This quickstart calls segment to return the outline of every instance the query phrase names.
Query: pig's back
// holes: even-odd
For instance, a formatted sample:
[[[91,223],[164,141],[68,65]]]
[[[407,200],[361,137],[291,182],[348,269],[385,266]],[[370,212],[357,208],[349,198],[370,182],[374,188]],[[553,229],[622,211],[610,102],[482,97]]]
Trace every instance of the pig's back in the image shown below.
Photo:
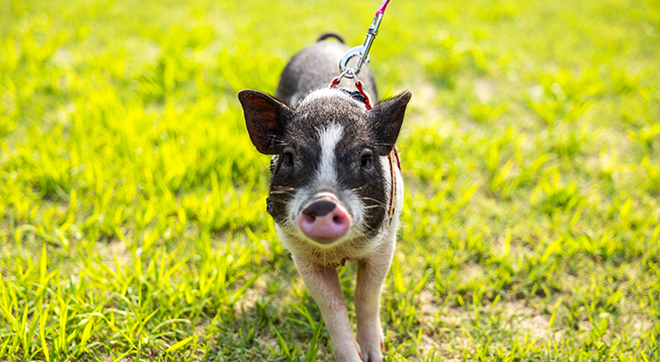
[[[303,99],[312,92],[328,86],[334,78],[339,75],[339,61],[349,48],[345,44],[331,40],[321,40],[303,49],[293,57],[282,72],[275,96],[293,108]],[[378,98],[373,76],[368,66],[364,64],[358,78],[363,82],[371,99],[377,100]],[[355,90],[354,81],[350,79],[343,79],[339,86],[351,90]]]

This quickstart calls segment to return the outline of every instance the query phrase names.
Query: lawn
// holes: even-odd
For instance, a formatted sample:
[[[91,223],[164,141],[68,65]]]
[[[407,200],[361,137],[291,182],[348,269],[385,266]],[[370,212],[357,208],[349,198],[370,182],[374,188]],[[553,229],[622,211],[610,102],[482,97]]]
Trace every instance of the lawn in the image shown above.
[[[319,312],[275,234],[266,206],[269,158],[258,153],[249,141],[236,93],[246,87],[274,93],[281,70],[292,55],[326,31],[340,31],[351,45],[361,44],[379,1],[245,1],[7,0],[0,3],[0,361],[333,361],[332,352]],[[382,99],[409,90],[414,93],[398,143],[407,190],[395,259],[383,289],[381,315],[386,336],[386,361],[660,361],[660,3],[656,0],[468,0],[391,1],[370,56]],[[351,317],[355,267],[351,262],[340,270]]]

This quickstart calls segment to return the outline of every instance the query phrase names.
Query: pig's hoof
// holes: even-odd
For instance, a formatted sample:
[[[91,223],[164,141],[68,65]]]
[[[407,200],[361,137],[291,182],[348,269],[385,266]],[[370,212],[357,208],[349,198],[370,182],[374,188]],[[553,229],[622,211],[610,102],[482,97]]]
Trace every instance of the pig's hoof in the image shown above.
[[[385,350],[384,340],[384,336],[382,334],[379,336],[375,336],[377,337],[372,339],[368,338],[364,338],[358,348],[358,351],[361,351],[360,355],[361,359],[365,362],[383,362],[383,353]]]
[[[383,361],[383,357],[382,353],[379,350],[375,352],[377,353],[372,353],[370,352],[362,355],[362,361],[365,362],[381,362]]]
[[[360,358],[365,362],[383,362],[383,353],[379,347],[383,348],[383,344],[381,342],[380,347],[377,343],[367,346],[366,344],[358,349],[360,351],[361,349]]]

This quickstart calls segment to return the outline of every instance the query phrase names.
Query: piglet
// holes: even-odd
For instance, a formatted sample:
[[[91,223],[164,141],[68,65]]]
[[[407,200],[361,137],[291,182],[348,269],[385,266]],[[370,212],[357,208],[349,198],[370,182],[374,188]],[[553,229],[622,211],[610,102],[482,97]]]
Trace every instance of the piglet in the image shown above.
[[[338,361],[383,361],[384,337],[379,314],[381,288],[392,261],[404,192],[398,156],[395,145],[411,95],[409,91],[369,108],[363,95],[357,92],[353,81],[344,78],[337,87],[330,88],[329,84],[337,74],[338,61],[348,49],[339,36],[327,34],[294,56],[283,71],[274,97],[255,90],[244,90],[238,93],[251,141],[260,153],[272,155],[270,168],[272,173],[267,209],[274,220],[277,232],[284,246],[291,252],[292,258],[311,295],[319,306]],[[357,342],[352,329],[336,269],[347,262],[355,262],[357,266],[357,280],[354,298],[357,321]],[[365,66],[359,76],[370,99],[378,99],[373,76],[369,68]]]

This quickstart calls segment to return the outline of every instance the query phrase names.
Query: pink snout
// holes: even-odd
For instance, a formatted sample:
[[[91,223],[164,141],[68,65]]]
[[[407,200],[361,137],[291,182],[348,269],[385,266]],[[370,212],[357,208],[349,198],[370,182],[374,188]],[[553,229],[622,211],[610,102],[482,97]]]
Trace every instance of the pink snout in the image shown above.
[[[300,228],[306,236],[315,241],[322,244],[330,244],[337,240],[347,233],[351,225],[351,216],[334,198],[328,197],[323,197],[316,200],[300,212],[299,217],[299,224]]]

